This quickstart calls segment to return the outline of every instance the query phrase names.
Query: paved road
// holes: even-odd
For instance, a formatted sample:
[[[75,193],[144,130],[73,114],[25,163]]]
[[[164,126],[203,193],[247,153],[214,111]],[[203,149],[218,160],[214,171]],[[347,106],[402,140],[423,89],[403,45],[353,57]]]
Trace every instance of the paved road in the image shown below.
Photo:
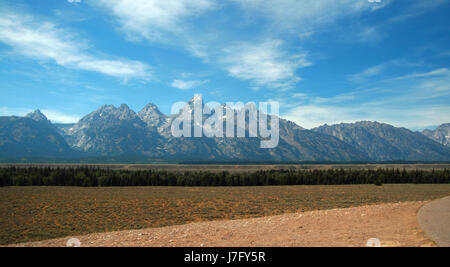
[[[441,247],[450,247],[450,196],[445,198],[433,201],[427,204],[420,209],[418,213],[418,220],[421,227],[430,238],[434,241]]]

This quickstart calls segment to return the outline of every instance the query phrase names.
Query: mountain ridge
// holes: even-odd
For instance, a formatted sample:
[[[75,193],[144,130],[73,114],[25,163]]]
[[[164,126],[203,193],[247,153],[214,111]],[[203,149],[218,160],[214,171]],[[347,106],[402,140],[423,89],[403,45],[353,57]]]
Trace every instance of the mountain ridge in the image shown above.
[[[14,140],[14,135],[7,129],[16,129],[7,122],[13,120],[20,124],[28,135],[27,143],[22,145],[16,142],[14,149],[5,145],[5,141],[0,140],[0,156],[4,157],[8,155],[8,150],[13,150],[15,156],[62,156],[75,154],[92,157],[119,157],[123,156],[186,160],[215,161],[249,161],[288,162],[311,161],[343,162],[394,161],[450,161],[450,148],[433,140],[424,134],[378,122],[362,121],[349,124],[324,125],[310,130],[305,129],[291,121],[279,118],[279,145],[271,149],[260,149],[260,137],[233,138],[204,137],[196,138],[174,138],[171,133],[171,122],[182,113],[168,116],[162,113],[155,104],[149,103],[137,113],[124,103],[118,107],[112,105],[104,105],[84,117],[74,124],[53,124],[38,110],[23,117],[0,117],[0,136],[6,140]],[[42,141],[49,146],[56,146],[53,152],[40,155],[34,145]],[[192,109],[195,101],[203,101],[202,96],[194,96],[186,105],[186,109]],[[218,115],[213,113],[206,116],[203,121]],[[23,120],[29,121],[26,127],[18,122]],[[248,136],[249,128],[243,129]],[[223,109],[230,108],[222,104]],[[36,151],[31,154],[26,151]],[[246,114],[246,123],[249,118]],[[274,119],[269,115],[269,120]]]
[[[42,118],[31,118],[30,116],[24,117],[11,116],[9,117],[0,117],[0,157],[11,157],[34,156],[76,156],[77,152],[70,147],[64,139],[51,124],[48,120]]]
[[[342,141],[351,145],[368,154],[370,158],[381,161],[400,160],[419,160],[427,158],[437,160],[448,160],[450,149],[421,134],[402,127],[398,128],[388,124],[384,123],[365,121],[361,121],[353,123],[344,123],[332,125],[324,125],[311,130],[334,136]]]
[[[450,123],[446,123],[439,126],[434,130],[423,130],[422,134],[442,144],[443,145],[450,147]]]

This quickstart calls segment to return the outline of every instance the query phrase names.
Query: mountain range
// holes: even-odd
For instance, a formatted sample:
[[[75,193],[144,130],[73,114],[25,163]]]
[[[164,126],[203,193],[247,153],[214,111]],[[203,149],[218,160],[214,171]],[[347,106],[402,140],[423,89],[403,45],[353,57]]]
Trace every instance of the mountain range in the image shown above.
[[[159,111],[157,106],[150,103],[137,113],[124,104],[117,108],[111,105],[106,105],[89,114],[74,124],[53,124],[38,110],[23,117],[0,117],[0,158],[9,159],[25,157],[55,157],[60,158],[117,157],[126,156],[179,161],[277,161],[281,162],[316,161],[350,162],[359,161],[450,161],[449,124],[445,124],[432,131],[427,130],[421,133],[378,122],[362,122],[328,125],[308,130],[290,121],[279,118],[280,137],[278,146],[270,149],[260,148],[261,138],[257,137],[248,138],[210,138],[206,137],[192,138],[182,137],[178,138],[172,137],[171,124],[181,113],[168,116]],[[193,97],[185,108],[192,110],[196,101],[203,101],[201,97]],[[213,112],[203,120],[218,115]],[[224,110],[231,109],[225,105],[221,105]],[[249,131],[247,127],[245,131],[248,136]]]
[[[13,157],[41,156],[51,157],[67,155],[76,155],[77,153],[68,145],[66,141],[59,133],[56,127],[55,128],[39,110],[24,117],[18,117],[14,116],[10,117],[0,117],[0,157],[8,158]]]
[[[450,146],[450,123],[446,123],[448,124],[444,124],[438,127],[433,131],[429,130],[424,130],[422,133],[426,136],[446,146]]]
[[[398,128],[388,124],[375,122],[364,121],[355,123],[344,123],[330,126],[326,125],[312,129],[314,131],[334,136],[340,140],[355,147],[359,150],[367,154],[369,158],[379,161],[393,161],[397,160],[412,161],[422,161],[427,159],[438,161],[444,161],[448,160],[448,148],[420,133],[411,131],[405,128]]]

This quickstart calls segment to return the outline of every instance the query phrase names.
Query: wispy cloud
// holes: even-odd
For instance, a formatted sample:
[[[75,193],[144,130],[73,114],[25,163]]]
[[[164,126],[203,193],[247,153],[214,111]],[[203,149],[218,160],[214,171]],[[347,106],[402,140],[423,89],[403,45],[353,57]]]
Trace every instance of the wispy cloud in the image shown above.
[[[80,119],[80,117],[79,116],[75,116],[71,114],[67,114],[62,112],[53,110],[43,109],[42,112],[49,120],[55,123],[75,123],[79,121]]]
[[[220,64],[230,76],[242,80],[250,81],[252,89],[270,88],[291,89],[302,79],[297,73],[299,68],[311,65],[307,57],[307,53],[300,53],[287,50],[284,46],[284,42],[280,40],[280,32],[287,32],[301,39],[310,38],[318,28],[331,24],[342,18],[376,10],[387,5],[391,2],[387,0],[380,3],[370,3],[366,1],[342,0],[255,0],[251,1],[241,0],[222,1],[206,0],[101,0],[99,5],[115,18],[117,24],[128,40],[135,41],[146,40],[152,42],[163,42],[178,46],[208,64]],[[194,19],[212,12],[224,10],[229,6],[239,7],[246,13],[269,21],[269,26],[272,30],[264,31],[264,37],[255,35],[242,38],[234,33],[217,35],[208,31],[208,25],[200,25],[193,23]],[[376,34],[373,27],[366,27],[363,38],[368,40]],[[239,25],[245,27],[250,25]]]
[[[406,5],[405,6],[405,7],[401,13],[389,19],[390,22],[394,22],[403,21],[419,15],[421,15],[446,3],[448,1],[444,0],[435,0],[433,1],[412,1]]]
[[[380,28],[382,27],[372,26],[362,26],[361,28],[357,30],[355,36],[352,36],[351,40],[348,41],[352,42],[357,41],[360,43],[366,43],[371,44],[376,43],[381,40],[385,38],[385,34]]]
[[[4,107],[0,107],[0,116],[24,116],[29,113],[33,111],[32,109],[24,108],[16,108]]]
[[[283,42],[279,40],[271,40],[259,44],[243,43],[228,47],[224,49],[225,55],[221,62],[225,64],[229,75],[239,79],[251,81],[256,86],[262,86],[283,89],[289,89],[302,79],[295,72],[300,68],[312,65],[307,59],[307,54],[290,54],[282,49]]]
[[[151,77],[150,67],[142,62],[124,59],[115,59],[100,57],[94,55],[88,51],[89,47],[87,41],[79,37],[74,33],[58,27],[54,23],[33,17],[32,15],[17,13],[2,9],[0,20],[0,42],[4,43],[13,48],[14,52],[26,57],[44,61],[51,61],[59,65],[67,68],[97,72],[106,75],[126,79],[134,78],[147,79]]]
[[[325,98],[312,96],[305,94],[293,94],[280,99],[286,108],[283,117],[293,121],[306,128],[313,128],[327,123],[332,124],[344,122],[352,122],[362,120],[376,120],[413,129],[419,129],[450,122],[450,108],[447,103],[450,96],[450,73],[448,69],[443,68],[424,72],[416,72],[401,76],[380,80],[377,88],[371,88]]]
[[[351,75],[347,78],[351,81],[356,83],[360,83],[367,82],[369,78],[373,77],[378,75],[385,69],[386,65],[382,64],[374,66],[368,68],[361,72],[356,74]]]
[[[414,73],[406,75],[393,78],[393,80],[405,80],[409,79],[420,78],[436,76],[448,75],[450,74],[450,70],[446,68],[443,68],[434,70],[431,71],[418,73]]]
[[[198,15],[215,8],[216,4],[210,0],[119,0],[100,0],[100,5],[110,11],[118,20],[121,30],[126,34],[129,39],[134,40],[145,39],[153,41],[158,41],[166,39],[168,34],[179,34],[186,23],[185,19],[194,16]]]
[[[361,13],[367,11],[373,11],[383,7],[390,3],[390,1],[385,0],[380,3],[371,3],[368,1],[342,0],[304,0],[300,1],[296,0],[255,0],[251,1],[245,0],[232,0],[237,3],[245,10],[249,12],[253,15],[259,15],[265,17],[274,28],[279,29],[309,32],[309,35],[319,27],[333,22],[346,16]]]
[[[205,80],[174,80],[171,85],[172,87],[177,88],[181,90],[188,90],[193,88],[198,87],[207,83],[209,81]]]
[[[380,121],[391,124],[398,127],[406,127],[412,129],[422,129],[430,126],[437,125],[448,122],[450,118],[444,114],[450,114],[450,108],[448,105],[428,104],[423,104],[414,108],[387,103],[383,104],[361,103],[350,106],[328,105],[310,105],[298,106],[290,110],[281,117],[291,120],[306,128],[312,128],[320,126],[326,123],[329,124],[348,123],[365,120]]]

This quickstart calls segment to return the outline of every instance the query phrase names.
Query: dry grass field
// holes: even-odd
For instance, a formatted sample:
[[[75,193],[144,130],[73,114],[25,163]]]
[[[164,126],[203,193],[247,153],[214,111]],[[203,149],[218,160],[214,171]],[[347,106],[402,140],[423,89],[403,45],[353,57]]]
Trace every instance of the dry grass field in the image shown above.
[[[73,235],[133,229],[151,228],[205,221],[250,218],[306,211],[342,208],[372,204],[430,200],[450,195],[450,185],[385,185],[381,186],[365,185],[315,186],[245,187],[135,187],[93,188],[59,187],[10,187],[0,188],[0,244],[10,244],[48,239]]]

